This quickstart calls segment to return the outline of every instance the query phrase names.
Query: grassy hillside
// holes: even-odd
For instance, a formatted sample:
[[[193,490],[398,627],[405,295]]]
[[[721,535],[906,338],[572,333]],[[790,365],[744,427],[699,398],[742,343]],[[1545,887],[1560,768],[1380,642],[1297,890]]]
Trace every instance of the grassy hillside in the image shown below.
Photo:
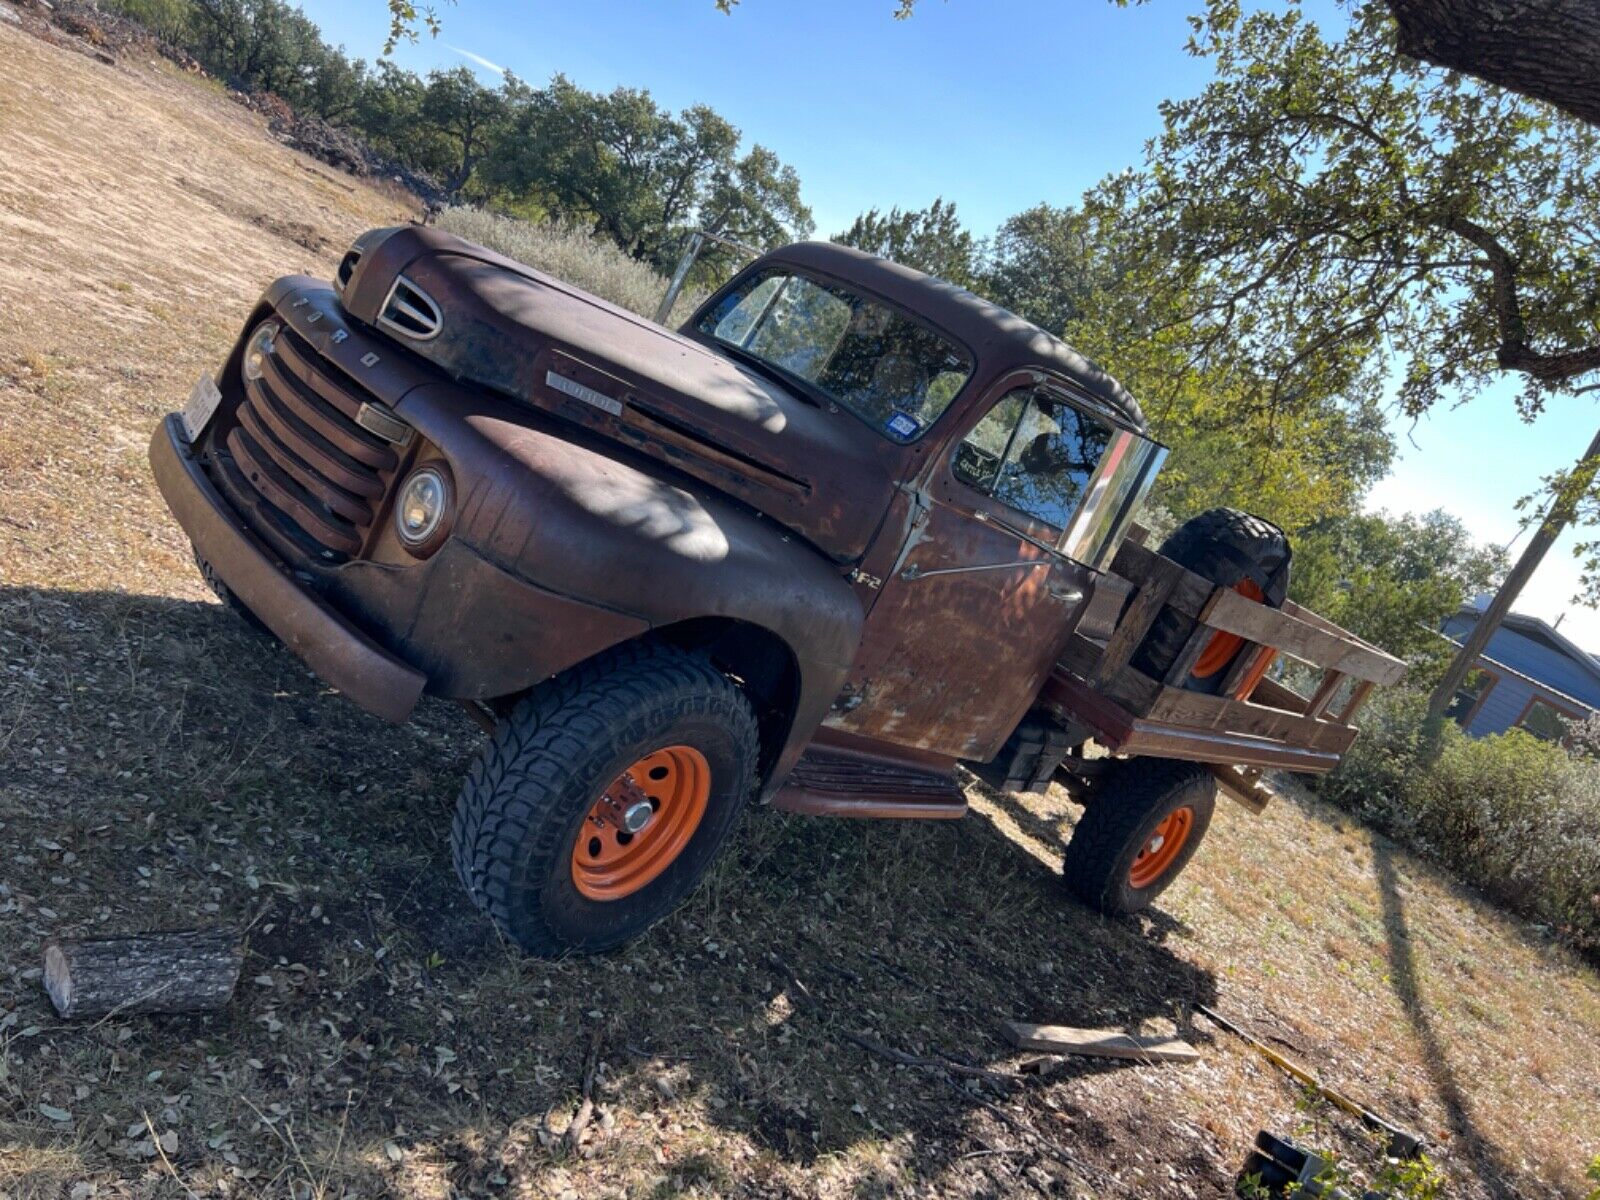
[[[967,822],[918,825],[832,823],[751,812],[725,865],[685,909],[637,945],[601,959],[530,962],[498,943],[454,883],[444,837],[457,783],[481,737],[456,708],[431,702],[403,729],[368,718],[211,602],[149,480],[143,449],[155,423],[222,354],[267,279],[297,269],[325,277],[358,229],[406,217],[407,204],[277,146],[253,116],[194,79],[140,62],[98,63],[0,30],[0,665],[0,1195],[23,1197],[906,1195],[1224,1196],[1257,1128],[1297,1134],[1375,1167],[1360,1130],[1190,1012],[1196,1000],[1214,1005],[1436,1142],[1451,1197],[1584,1195],[1583,1165],[1600,1150],[1600,980],[1531,928],[1311,799],[1290,799],[1257,821],[1225,808],[1192,869],[1149,918],[1121,924],[1088,915],[1060,895],[1058,846],[1078,812],[1061,793],[1015,800],[976,792]],[[42,943],[52,935],[197,924],[248,925],[251,950],[238,996],[216,1016],[58,1024],[38,984]],[[1085,1060],[1026,1075],[998,1027],[1015,1018],[1131,1028],[1179,1028],[1205,1055],[1187,1069]],[[580,1147],[563,1144],[591,1047],[597,1045],[596,1116]],[[868,1044],[921,1057],[926,1068],[889,1062]]]

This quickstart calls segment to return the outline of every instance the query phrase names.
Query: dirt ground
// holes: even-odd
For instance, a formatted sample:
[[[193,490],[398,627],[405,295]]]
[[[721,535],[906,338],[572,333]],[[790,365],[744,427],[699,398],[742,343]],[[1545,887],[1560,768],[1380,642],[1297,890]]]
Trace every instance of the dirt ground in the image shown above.
[[[753,811],[717,874],[680,913],[633,947],[598,959],[532,962],[501,946],[456,888],[445,843],[449,806],[480,736],[457,710],[432,702],[404,729],[369,719],[209,599],[149,479],[143,452],[152,427],[223,352],[263,283],[288,270],[327,274],[356,231],[407,216],[407,204],[275,145],[255,118],[205,82],[145,61],[97,62],[0,27],[0,1197],[894,1196],[1226,1196],[1257,1128],[1298,1135],[1370,1173],[1379,1162],[1353,1122],[1321,1105],[1191,1009],[1211,1004],[1433,1141],[1450,1197],[1584,1196],[1583,1166],[1600,1151],[1600,980],[1546,938],[1308,797],[1290,799],[1257,820],[1225,806],[1199,859],[1150,918],[1123,924],[1087,915],[1060,895],[1058,847],[1076,812],[1062,795],[1011,799],[976,792],[968,821],[919,825],[828,823]],[[40,987],[41,945],[52,935],[199,924],[249,926],[249,957],[236,999],[216,1016],[58,1023]],[[1189,1067],[1074,1060],[1030,1075],[999,1033],[1005,1019],[1182,1031],[1204,1054]],[[598,1110],[578,1147],[564,1144],[591,1048]],[[933,1065],[901,1065],[868,1048],[885,1046]]]

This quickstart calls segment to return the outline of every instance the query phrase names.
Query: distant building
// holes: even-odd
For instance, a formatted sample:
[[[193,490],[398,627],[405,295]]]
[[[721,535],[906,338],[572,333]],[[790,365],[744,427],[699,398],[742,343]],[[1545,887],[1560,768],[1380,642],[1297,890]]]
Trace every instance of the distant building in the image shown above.
[[[1562,737],[1565,723],[1583,719],[1600,710],[1600,664],[1547,622],[1531,616],[1510,613],[1491,637],[1484,653],[1455,696],[1448,712],[1471,736],[1482,736],[1520,727],[1537,736],[1555,741]],[[1469,634],[1490,597],[1482,595],[1462,608],[1444,623],[1443,633],[1458,645]]]

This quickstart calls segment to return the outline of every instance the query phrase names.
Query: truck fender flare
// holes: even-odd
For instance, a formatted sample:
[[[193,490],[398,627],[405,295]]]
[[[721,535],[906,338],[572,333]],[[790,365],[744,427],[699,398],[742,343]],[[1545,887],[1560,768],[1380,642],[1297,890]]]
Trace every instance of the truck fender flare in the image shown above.
[[[788,649],[798,678],[787,728],[764,776],[764,796],[782,783],[842,687],[860,642],[864,607],[838,565],[784,528],[695,482],[638,466],[611,447],[563,436],[566,430],[496,396],[441,382],[414,388],[394,407],[449,460],[459,495],[453,535],[490,563],[557,595],[640,620],[659,635],[722,628],[760,629]]]

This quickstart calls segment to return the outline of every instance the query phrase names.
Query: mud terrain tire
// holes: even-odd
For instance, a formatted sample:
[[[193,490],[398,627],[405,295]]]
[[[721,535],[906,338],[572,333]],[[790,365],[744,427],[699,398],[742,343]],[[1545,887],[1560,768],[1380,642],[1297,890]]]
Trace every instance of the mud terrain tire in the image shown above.
[[[759,743],[755,715],[740,689],[704,659],[669,645],[644,643],[618,648],[559,675],[514,705],[472,767],[459,796],[451,837],[454,866],[472,898],[504,934],[532,955],[606,951],[632,938],[671,912],[692,890],[715,859],[755,786]],[[623,896],[596,900],[579,888],[581,846],[594,846],[594,810],[623,774],[666,747],[692,747],[708,770],[702,814],[661,872]]]
[[[1177,878],[1197,850],[1209,826],[1215,804],[1215,780],[1203,766],[1183,761],[1139,758],[1115,762],[1096,783],[1094,794],[1064,851],[1063,881],[1070,894],[1106,915],[1126,915],[1145,909]],[[1164,841],[1141,861],[1141,851],[1148,851],[1160,831]],[[1168,840],[1182,824],[1181,841],[1174,848]],[[1184,819],[1174,816],[1186,810]]]
[[[1280,608],[1287,596],[1291,550],[1284,531],[1269,522],[1236,509],[1216,508],[1200,514],[1179,527],[1161,546],[1160,553],[1205,578],[1226,587],[1254,587],[1268,606]],[[1195,621],[1168,608],[1160,613],[1131,661],[1137,669],[1161,681],[1181,653],[1195,626]],[[1180,685],[1189,690],[1212,694],[1218,692],[1236,655],[1230,655],[1221,665],[1203,675],[1193,673]]]

